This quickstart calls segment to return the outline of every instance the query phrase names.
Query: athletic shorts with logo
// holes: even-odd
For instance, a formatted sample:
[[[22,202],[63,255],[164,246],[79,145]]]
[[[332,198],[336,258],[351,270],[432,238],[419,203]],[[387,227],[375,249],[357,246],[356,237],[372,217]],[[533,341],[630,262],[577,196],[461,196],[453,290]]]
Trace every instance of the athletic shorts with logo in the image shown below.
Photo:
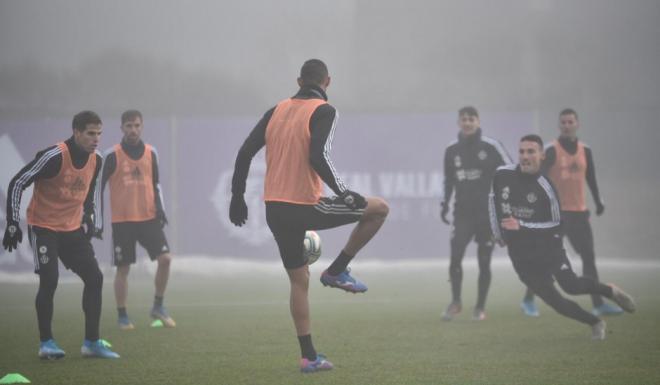
[[[266,201],[266,217],[267,223],[278,245],[281,258],[286,269],[293,269],[301,267],[307,263],[303,254],[303,244],[306,230],[321,230],[333,228],[359,221],[366,209],[352,209],[344,204],[338,197],[327,198],[323,196],[316,205],[305,205],[271,201]]]
[[[83,266],[87,266],[91,262],[96,263],[94,250],[90,241],[85,235],[82,228],[73,231],[63,232],[54,231],[49,229],[30,225],[28,228],[28,235],[30,243],[34,253],[35,274],[39,274],[46,271],[58,269],[58,259],[62,261],[63,265],[68,269],[74,271],[79,271]]]
[[[116,266],[132,264],[136,263],[136,244],[139,243],[147,252],[151,260],[155,260],[161,255],[170,252],[168,243],[162,227],[158,218],[141,222],[124,222],[112,223],[113,235],[113,264]]]

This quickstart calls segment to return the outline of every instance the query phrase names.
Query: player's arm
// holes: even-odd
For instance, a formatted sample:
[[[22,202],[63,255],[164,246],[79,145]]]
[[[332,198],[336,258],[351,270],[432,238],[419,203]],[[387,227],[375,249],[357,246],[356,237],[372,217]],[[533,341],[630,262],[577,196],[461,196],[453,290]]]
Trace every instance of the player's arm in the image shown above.
[[[152,175],[153,187],[155,199],[155,203],[157,215],[157,218],[160,222],[162,228],[168,223],[164,208],[164,202],[162,190],[159,179],[159,171],[158,154],[156,149],[152,145]]]
[[[366,199],[361,195],[348,189],[337,173],[333,163],[330,157],[331,148],[337,121],[338,114],[335,108],[328,104],[322,104],[315,110],[310,119],[310,144],[309,155],[310,163],[316,172],[324,182],[338,196],[343,200],[346,205],[352,208],[364,208],[368,205]]]
[[[103,212],[104,214],[104,193],[106,185],[110,177],[112,176],[116,169],[116,156],[113,147],[105,152],[100,179],[100,185],[97,183],[97,205],[99,216],[97,221],[99,226],[99,233],[102,234],[104,227]]]
[[[501,194],[499,190],[499,180],[501,177],[499,172],[494,175],[489,196],[489,216],[491,228],[493,235],[494,241],[503,246],[505,243],[500,225],[503,218],[503,214],[501,208]]]
[[[554,164],[556,160],[556,151],[555,146],[551,145],[545,148],[545,157],[542,162],[541,165],[541,174],[544,175],[548,175],[549,170],[551,169]]]
[[[22,232],[20,228],[20,204],[23,191],[36,180],[52,178],[58,174],[61,167],[62,160],[61,151],[58,146],[52,146],[43,151],[39,152],[34,159],[20,170],[12,179],[9,184],[7,191],[7,201],[6,214],[7,225],[3,240],[3,247],[9,251],[17,248],[17,244],[22,241]]]
[[[94,175],[90,184],[86,198],[83,205],[83,221],[86,226],[86,234],[88,238],[94,237],[101,238],[102,222],[102,216],[100,212],[100,203],[99,203],[101,191],[98,185],[101,179],[101,171],[103,167],[103,158],[98,151],[96,153],[96,165]]]
[[[444,179],[443,183],[444,187],[444,192],[443,197],[441,201],[441,218],[444,223],[449,224],[449,220],[445,217],[448,213],[449,209],[449,205],[453,192],[456,181],[456,177],[454,169],[454,165],[450,155],[449,148],[445,149],[443,169],[444,167]]]
[[[592,196],[596,205],[596,211],[597,215],[602,215],[605,209],[604,205],[601,199],[597,182],[596,177],[595,165],[592,152],[590,148],[585,146],[585,153],[587,166],[586,173],[586,180],[592,194]]]
[[[246,188],[246,182],[249,172],[251,162],[254,157],[265,144],[265,138],[266,128],[275,109],[275,107],[267,111],[250,133],[239,150],[236,158],[232,180],[232,196],[230,206],[230,221],[237,226],[242,226],[247,221],[248,215],[248,210],[244,199],[244,195]]]
[[[311,137],[309,153],[310,162],[315,171],[337,196],[341,196],[347,189],[345,185],[338,175],[330,157],[330,153],[338,115],[334,107],[328,104],[323,104],[316,109],[310,120],[310,133]]]

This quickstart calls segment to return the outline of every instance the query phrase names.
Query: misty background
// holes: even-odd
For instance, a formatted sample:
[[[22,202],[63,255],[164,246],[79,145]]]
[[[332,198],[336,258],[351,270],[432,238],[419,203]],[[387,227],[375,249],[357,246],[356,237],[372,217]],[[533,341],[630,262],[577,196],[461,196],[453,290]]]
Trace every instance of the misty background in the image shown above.
[[[607,208],[604,216],[593,220],[597,254],[615,258],[658,259],[660,224],[660,167],[658,118],[660,107],[660,4],[657,0],[613,1],[432,1],[346,0],[322,1],[296,0],[262,1],[36,1],[0,1],[0,136],[6,133],[20,141],[30,136],[35,143],[31,154],[53,143],[49,137],[66,138],[68,126],[40,141],[40,135],[52,122],[68,122],[79,110],[92,109],[101,115],[110,138],[118,138],[117,119],[124,109],[139,108],[146,121],[199,118],[256,122],[263,112],[296,91],[295,79],[303,61],[314,56],[327,62],[331,73],[330,101],[345,116],[410,116],[454,113],[464,105],[474,105],[481,111],[483,132],[498,138],[498,133],[489,131],[489,118],[506,114],[529,116],[529,132],[539,132],[547,142],[557,136],[557,114],[565,106],[578,110],[582,127],[579,136],[593,148],[599,186]],[[351,146],[351,133],[343,131],[340,119],[336,138],[344,146]],[[404,123],[400,128],[412,140],[419,140],[420,129]],[[148,142],[171,133],[152,129],[144,134]],[[438,171],[442,171],[441,156],[447,142],[437,142]],[[439,238],[449,238],[449,229],[438,222]],[[437,128],[455,135],[456,125],[439,124]],[[191,128],[192,142],[205,139]],[[237,145],[225,148],[233,159]],[[250,128],[240,124],[241,138]],[[338,168],[350,166],[335,158]],[[370,128],[374,135],[379,135],[379,127]],[[103,149],[112,144],[104,138]]]

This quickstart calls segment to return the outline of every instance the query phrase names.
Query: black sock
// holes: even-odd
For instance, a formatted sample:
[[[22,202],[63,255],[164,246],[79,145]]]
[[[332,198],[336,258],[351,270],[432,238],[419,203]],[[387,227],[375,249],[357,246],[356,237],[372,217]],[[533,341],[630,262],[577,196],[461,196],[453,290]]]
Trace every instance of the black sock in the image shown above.
[[[120,317],[127,317],[127,312],[126,307],[119,307],[121,308],[117,308],[119,318]]]
[[[331,264],[327,270],[330,275],[334,276],[338,275],[344,271],[345,271],[348,265],[354,256],[350,256],[343,251],[342,251],[332,264]]]
[[[163,306],[163,297],[161,296],[155,296],[154,299],[154,307],[158,307]]]
[[[312,341],[311,334],[302,336],[298,336],[299,344],[300,344],[301,352],[302,357],[307,359],[313,361],[317,359],[317,354],[313,346]]]

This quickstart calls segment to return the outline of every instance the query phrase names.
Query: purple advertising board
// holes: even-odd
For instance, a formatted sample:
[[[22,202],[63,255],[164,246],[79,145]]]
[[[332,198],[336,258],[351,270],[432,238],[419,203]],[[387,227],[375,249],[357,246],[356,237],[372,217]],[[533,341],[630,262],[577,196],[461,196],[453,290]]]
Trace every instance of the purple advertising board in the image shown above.
[[[380,196],[390,204],[390,215],[381,231],[360,255],[366,259],[406,259],[445,258],[448,254],[450,228],[439,221],[439,204],[443,191],[443,156],[446,145],[455,139],[458,131],[455,113],[439,114],[387,115],[341,115],[338,122],[331,157],[341,177],[350,188],[363,194]],[[232,172],[237,151],[258,117],[218,119],[183,118],[153,119],[146,117],[143,138],[158,149],[165,205],[170,224],[166,229],[172,249],[179,256],[229,257],[273,261],[280,258],[266,223],[263,202],[264,150],[253,160],[246,192],[249,214],[248,224],[240,228],[233,226],[228,219]],[[10,178],[41,149],[67,138],[70,133],[70,121],[46,121],[0,121],[0,196],[3,200],[0,219],[4,219],[7,188]],[[501,141],[511,154],[522,135],[533,131],[533,117],[531,113],[492,113],[481,116],[484,133]],[[33,256],[25,241],[16,253],[0,252],[0,269],[6,271],[33,269]],[[325,252],[333,256],[342,248],[352,226],[321,232]],[[109,264],[111,250],[107,190],[104,240],[93,240],[100,264]],[[118,120],[105,119],[101,149],[107,149],[122,139]],[[32,192],[30,187],[24,194],[21,207],[24,228],[24,214]]]

